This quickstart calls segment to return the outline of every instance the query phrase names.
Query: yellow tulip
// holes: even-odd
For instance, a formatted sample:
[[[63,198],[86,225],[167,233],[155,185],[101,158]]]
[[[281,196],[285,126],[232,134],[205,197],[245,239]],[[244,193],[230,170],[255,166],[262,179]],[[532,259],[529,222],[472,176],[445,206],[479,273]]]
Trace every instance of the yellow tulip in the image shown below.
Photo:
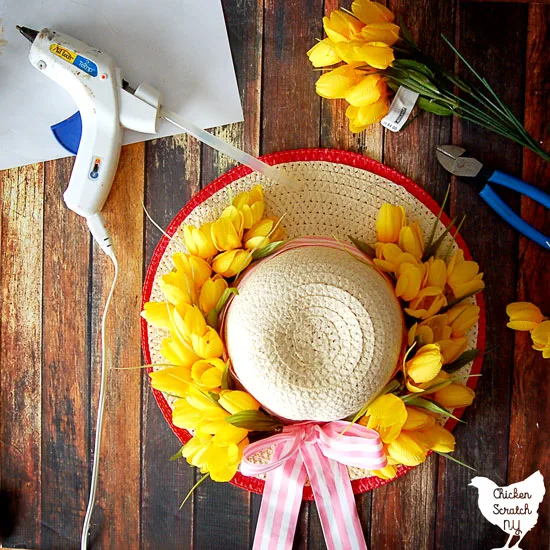
[[[222,217],[211,224],[211,233],[212,241],[218,251],[225,251],[240,248],[242,233],[240,236],[229,217]]]
[[[235,414],[244,410],[259,410],[260,404],[251,395],[246,392],[238,390],[223,390],[220,394],[219,404],[226,410],[232,414]]]
[[[205,332],[207,325],[202,313],[198,307],[185,304],[180,304],[175,310],[172,319],[173,327],[177,336],[184,342],[190,342],[192,333],[201,335]]]
[[[149,373],[152,387],[163,392],[180,397],[185,397],[188,393],[189,386],[192,381],[191,377],[190,368],[183,366],[174,366],[155,371]]]
[[[452,433],[443,427],[436,423],[435,422],[432,426],[412,432],[408,433],[417,443],[425,449],[443,453],[449,453],[455,451],[455,439]]]
[[[241,192],[233,199],[232,204],[234,206],[238,209],[240,209],[245,205],[251,206],[258,202],[264,202],[264,196],[263,187],[261,184],[257,184],[248,191]]]
[[[424,325],[419,325],[418,323],[414,323],[410,328],[408,332],[408,344],[409,348],[415,341],[421,345],[430,344],[434,342],[434,337],[432,328],[428,326]]]
[[[395,57],[392,48],[384,42],[368,42],[354,49],[354,58],[358,61],[363,61],[371,67],[381,70],[387,69],[390,64],[394,61]],[[342,54],[342,50],[338,48],[337,44],[337,50],[340,55]]]
[[[191,346],[184,343],[177,337],[175,335],[172,337],[163,339],[161,343],[160,352],[163,357],[171,364],[189,367],[199,359],[199,358],[193,350]]]
[[[172,255],[172,260],[177,271],[179,273],[185,274],[194,284],[197,289],[200,289],[204,283],[211,275],[211,268],[208,262],[197,256],[181,253],[176,253]]]
[[[444,407],[449,408],[454,408],[463,407],[471,405],[475,396],[475,392],[470,388],[465,385],[453,383],[437,391],[432,395],[435,401]]]
[[[429,382],[435,378],[441,370],[443,358],[438,344],[426,344],[417,351],[413,358],[406,362],[406,370],[407,374],[414,382],[419,383]]]
[[[447,321],[452,330],[452,335],[455,337],[463,336],[465,334],[475,325],[479,318],[480,309],[477,305],[460,302],[446,312]]]
[[[416,318],[425,319],[429,318],[437,314],[441,308],[447,304],[447,300],[445,297],[441,288],[429,286],[420,290],[418,294],[411,300],[408,308],[405,308],[406,313],[411,316]]]
[[[544,321],[531,331],[531,335],[533,343],[533,349],[537,350],[542,352],[543,358],[547,359],[550,358],[550,321]]]
[[[241,249],[235,249],[237,250],[228,251],[221,253],[214,258],[212,265],[213,270],[226,278],[233,277],[245,269],[250,264],[252,257],[249,252]]]
[[[364,130],[371,125],[381,120],[389,111],[389,104],[386,94],[377,101],[371,104],[361,107],[356,107],[352,105],[349,105],[345,113],[346,117],[350,119],[349,128],[351,132],[358,133]]]
[[[372,474],[381,479],[385,480],[389,479],[393,479],[396,475],[397,471],[397,469],[395,465],[388,465],[382,469],[378,470],[371,470]]]
[[[368,0],[354,0],[351,7],[352,13],[362,22],[366,24],[388,22],[394,21],[395,17],[391,11],[382,4]]]
[[[201,434],[203,435],[195,435],[191,440],[187,442],[182,451],[182,456],[186,458],[188,463],[200,469],[201,473],[209,473],[212,480],[219,482],[226,482],[232,479],[236,472],[241,459],[244,448],[248,443],[248,438],[244,439],[237,444],[232,442],[225,442],[220,440],[217,435]]]
[[[466,350],[468,346],[468,339],[465,337],[458,337],[450,339],[438,341],[439,343],[443,357],[443,364],[447,364],[451,363],[460,357]]]
[[[398,242],[399,246],[403,251],[411,254],[419,260],[421,259],[424,251],[424,240],[422,231],[417,221],[403,227],[400,231]]]
[[[207,360],[205,359],[195,362],[191,369],[191,375],[192,379],[198,387],[207,391],[214,391],[219,389],[221,385],[223,372],[225,371],[225,364],[223,360],[218,358],[212,358]]]
[[[425,279],[423,285],[424,286],[438,287],[443,290],[445,288],[447,276],[447,268],[445,263],[443,260],[432,257],[425,263],[426,271]]]
[[[400,27],[399,26],[389,22],[377,22],[373,23],[369,23],[362,28],[357,38],[360,38],[366,42],[382,42],[391,46],[399,40]]]
[[[421,383],[415,383],[409,376],[406,380],[406,386],[408,390],[412,393],[417,393],[422,392],[425,396],[433,393],[439,389],[451,383],[449,374],[442,370],[440,370],[436,377],[431,380],[427,382]]]
[[[431,426],[435,423],[435,418],[429,414],[419,409],[412,407],[407,407],[407,419],[402,429],[405,431],[412,431],[417,430],[424,429]]]
[[[325,39],[320,41],[307,52],[308,58],[315,68],[329,66],[341,61],[341,59],[334,48],[334,44],[330,38]]]
[[[171,323],[170,316],[170,312],[173,310],[173,306],[166,302],[145,302],[143,311],[141,312],[141,316],[151,325],[160,328],[169,328]]]
[[[404,253],[395,243],[380,243],[376,242],[375,247],[376,257],[373,261],[376,266],[383,271],[394,273],[398,273],[402,264],[410,264],[418,266],[424,274],[424,268],[415,257],[408,253]]]
[[[213,328],[208,327],[203,335],[197,334],[191,334],[191,340],[193,349],[198,356],[205,359],[209,359],[221,357],[224,351],[223,343],[217,332]]]
[[[458,250],[451,259],[447,267],[448,276],[447,283],[452,290],[456,299],[480,291],[486,286],[482,278],[484,273],[479,273],[479,267],[477,263],[473,261],[464,261],[464,254],[462,250]]]
[[[378,432],[383,442],[388,443],[394,440],[399,434],[407,418],[407,410],[402,400],[398,397],[392,394],[385,394],[375,399],[368,407],[365,417],[361,418],[359,423]]]
[[[159,287],[165,298],[171,305],[188,304],[193,303],[196,291],[193,281],[189,277],[188,275],[182,272],[172,271],[172,272],[162,275],[159,281]]]
[[[344,65],[321,75],[316,83],[316,91],[319,96],[330,99],[340,98],[344,98],[348,91],[361,81],[364,75],[362,71],[357,70],[352,66],[348,65]]]
[[[212,436],[210,435],[200,437],[195,434],[184,446],[182,452],[182,456],[187,459],[187,462],[191,465],[200,468],[202,474],[208,471],[206,462],[204,459],[204,455],[212,443]]]
[[[323,26],[326,33],[333,43],[337,43],[350,40],[363,28],[364,24],[355,17],[341,10],[338,9],[331,12],[327,18],[327,16],[323,17]]]
[[[284,237],[284,232],[278,224],[280,220],[276,217],[267,217],[258,222],[246,232],[243,237],[243,242],[246,249],[250,250],[262,248],[271,242],[275,242],[280,240]]]
[[[358,83],[346,92],[345,99],[352,105],[358,107],[363,107],[374,103],[380,99],[385,92],[386,85],[379,75],[373,75],[367,75]]]
[[[536,328],[544,320],[544,316],[537,306],[529,302],[516,302],[509,304],[506,308],[506,312],[510,319],[509,323],[507,325],[510,329],[521,331],[530,331]]]
[[[411,436],[413,432],[401,432],[397,438],[388,444],[388,450],[389,456],[393,458],[398,464],[402,464],[408,466],[415,466],[425,461],[426,457],[426,450]]]
[[[211,223],[206,223],[199,228],[189,225],[185,225],[183,229],[183,236],[185,245],[189,253],[204,259],[209,258],[217,253],[217,250],[212,241],[210,229]]]
[[[201,309],[206,317],[216,306],[223,293],[228,287],[227,281],[219,275],[214,276],[216,277],[207,280],[202,287],[199,296],[199,304]]]
[[[431,329],[433,336],[433,341],[428,343],[435,343],[443,340],[450,339],[452,334],[452,330],[450,326],[448,326],[448,319],[446,314],[439,314],[422,321],[418,327],[428,327]]]
[[[396,296],[401,298],[406,301],[411,301],[419,294],[423,276],[423,270],[420,266],[406,263],[400,265],[395,291]]]
[[[382,243],[397,243],[400,232],[406,221],[405,209],[401,206],[396,206],[386,203],[380,207],[376,221],[376,228],[377,240]],[[402,249],[396,246],[391,248],[389,254],[395,257],[402,253]]]

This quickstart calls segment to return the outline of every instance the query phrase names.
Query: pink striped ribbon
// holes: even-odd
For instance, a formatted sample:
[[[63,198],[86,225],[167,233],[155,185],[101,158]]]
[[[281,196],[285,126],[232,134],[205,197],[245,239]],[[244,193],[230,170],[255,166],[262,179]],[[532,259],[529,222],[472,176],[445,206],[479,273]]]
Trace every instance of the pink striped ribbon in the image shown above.
[[[303,487],[308,476],[313,490],[328,550],[367,550],[356,507],[354,497],[346,465],[372,470],[384,468],[387,462],[378,433],[363,426],[343,421],[335,421],[324,424],[305,422],[285,426],[283,432],[249,445],[244,450],[241,471],[244,475],[253,476],[268,472],[254,541],[253,550],[284,550],[292,547],[302,497]],[[249,461],[249,457],[275,445],[272,461],[267,464],[257,464]]]

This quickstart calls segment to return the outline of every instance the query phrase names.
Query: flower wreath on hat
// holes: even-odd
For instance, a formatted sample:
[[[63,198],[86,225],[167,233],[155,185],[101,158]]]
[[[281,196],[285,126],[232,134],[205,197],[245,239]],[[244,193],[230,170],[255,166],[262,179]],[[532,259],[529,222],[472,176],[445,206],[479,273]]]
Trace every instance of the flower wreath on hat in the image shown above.
[[[239,469],[248,476],[268,472],[247,460],[255,453],[281,441],[281,449],[271,457],[273,468],[290,456],[284,444],[299,431],[302,440],[312,437],[311,422],[288,425],[262,408],[261,404],[234,379],[220,326],[220,317],[231,295],[238,293],[237,285],[251,263],[258,262],[285,247],[284,219],[266,213],[263,187],[257,184],[233,197],[228,191],[226,206],[217,218],[197,226],[183,225],[182,250],[172,254],[172,270],[157,279],[164,301],[145,301],[142,316],[149,325],[166,331],[158,349],[165,361],[150,366],[151,386],[169,398],[173,426],[192,432],[192,436],[175,456],[185,458],[203,474],[200,483],[208,477],[219,482],[231,481]],[[319,423],[315,437],[320,443],[324,456],[348,465],[365,468],[376,478],[388,480],[425,461],[431,451],[455,460],[450,454],[456,449],[454,435],[442,425],[447,418],[453,418],[452,409],[469,406],[476,395],[457,372],[474,359],[479,350],[468,349],[467,333],[478,323],[481,307],[466,299],[484,289],[483,276],[476,262],[465,259],[463,250],[448,243],[452,221],[442,234],[439,229],[441,213],[435,221],[431,234],[424,234],[419,223],[402,206],[384,203],[379,206],[376,222],[376,242],[365,244],[351,235],[351,239],[364,258],[391,279],[407,321],[406,350],[392,379],[377,396],[344,422]],[[345,453],[369,456],[365,462],[346,461]],[[315,485],[321,483],[307,465],[307,473],[315,492]],[[366,442],[370,445],[357,452],[353,445]]]

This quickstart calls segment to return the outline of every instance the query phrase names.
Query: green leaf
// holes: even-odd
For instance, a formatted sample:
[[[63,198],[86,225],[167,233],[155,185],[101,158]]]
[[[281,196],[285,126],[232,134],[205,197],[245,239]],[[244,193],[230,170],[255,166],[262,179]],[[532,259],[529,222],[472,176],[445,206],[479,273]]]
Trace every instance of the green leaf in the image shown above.
[[[215,309],[218,315],[225,305],[229,298],[232,294],[237,295],[238,295],[238,289],[235,287],[229,287],[224,290],[224,291],[220,297],[215,307]]]
[[[222,374],[221,387],[222,390],[234,389],[234,386],[233,381],[230,375],[230,360],[229,360],[225,363],[225,367],[224,370]]]
[[[442,203],[438,214],[436,219],[433,224],[431,233],[425,247],[426,250],[430,249],[443,212],[449,197],[451,188],[450,183],[447,188],[445,196]],[[427,261],[429,259],[424,253],[423,261]]]
[[[440,405],[435,402],[419,397],[409,394],[400,398],[407,404],[428,410],[428,411],[443,415],[448,416],[460,422],[464,422],[455,416],[446,409]],[[414,396],[411,399],[410,397],[412,395]]]
[[[246,429],[252,431],[261,431],[265,432],[282,430],[282,426],[281,422],[273,417],[261,411],[251,410],[245,410],[227,417],[224,419],[234,426]]]
[[[366,243],[362,241],[351,236],[348,236],[355,246],[359,250],[364,253],[371,258],[375,258],[376,257],[376,253],[374,248]]]
[[[178,452],[171,457],[170,457],[169,461],[175,461],[181,458],[182,458],[183,454],[182,455],[185,445],[178,450]]]
[[[402,32],[404,39],[411,44],[416,47],[416,44],[412,36],[401,15],[399,13],[397,16],[398,22]]]
[[[198,486],[203,483],[206,479],[210,477],[210,473],[208,472],[207,472],[197,481],[187,494],[183,501],[182,502],[179,508],[181,510],[186,502],[193,493]]]
[[[455,458],[449,453],[445,453],[437,451],[434,451],[436,454],[454,462],[464,467],[473,471],[477,471],[476,469],[462,462]]]
[[[457,218],[454,217],[444,231],[438,238],[438,239],[433,242],[427,250],[425,250],[423,258],[427,258],[428,259],[436,254],[443,241],[448,233],[449,233]]]
[[[417,101],[417,106],[421,109],[427,112],[441,116],[448,116],[452,115],[454,111],[449,106],[439,103],[438,100],[432,99],[428,99],[420,96]]]
[[[421,73],[432,79],[436,76],[434,74],[424,63],[411,59],[396,59],[392,64],[393,67],[401,68],[405,69],[409,68]]]
[[[443,366],[443,370],[448,373],[452,373],[455,372],[475,359],[479,355],[480,351],[479,349],[475,349],[471,350],[467,350],[460,355],[456,360],[448,364]]]
[[[262,259],[268,256],[274,252],[284,244],[288,241],[284,240],[282,241],[278,241],[272,242],[261,248],[255,250],[252,255],[252,260],[257,260]]]

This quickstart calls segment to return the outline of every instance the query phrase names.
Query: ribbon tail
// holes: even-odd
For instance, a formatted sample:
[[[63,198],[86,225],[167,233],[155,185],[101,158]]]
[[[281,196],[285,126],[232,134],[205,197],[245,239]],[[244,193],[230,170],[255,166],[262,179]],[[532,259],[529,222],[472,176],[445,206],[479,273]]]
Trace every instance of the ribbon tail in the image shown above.
[[[302,445],[300,450],[312,487],[328,550],[367,550],[365,539],[359,519],[350,480],[346,467],[342,464],[325,456],[317,445]]]
[[[293,542],[303,493],[303,488],[306,478],[306,471],[301,454],[297,452],[287,459],[284,464],[268,473],[264,491],[254,539],[253,550],[291,550]],[[290,441],[277,447],[274,452],[273,461],[277,460],[291,450],[294,442]]]

